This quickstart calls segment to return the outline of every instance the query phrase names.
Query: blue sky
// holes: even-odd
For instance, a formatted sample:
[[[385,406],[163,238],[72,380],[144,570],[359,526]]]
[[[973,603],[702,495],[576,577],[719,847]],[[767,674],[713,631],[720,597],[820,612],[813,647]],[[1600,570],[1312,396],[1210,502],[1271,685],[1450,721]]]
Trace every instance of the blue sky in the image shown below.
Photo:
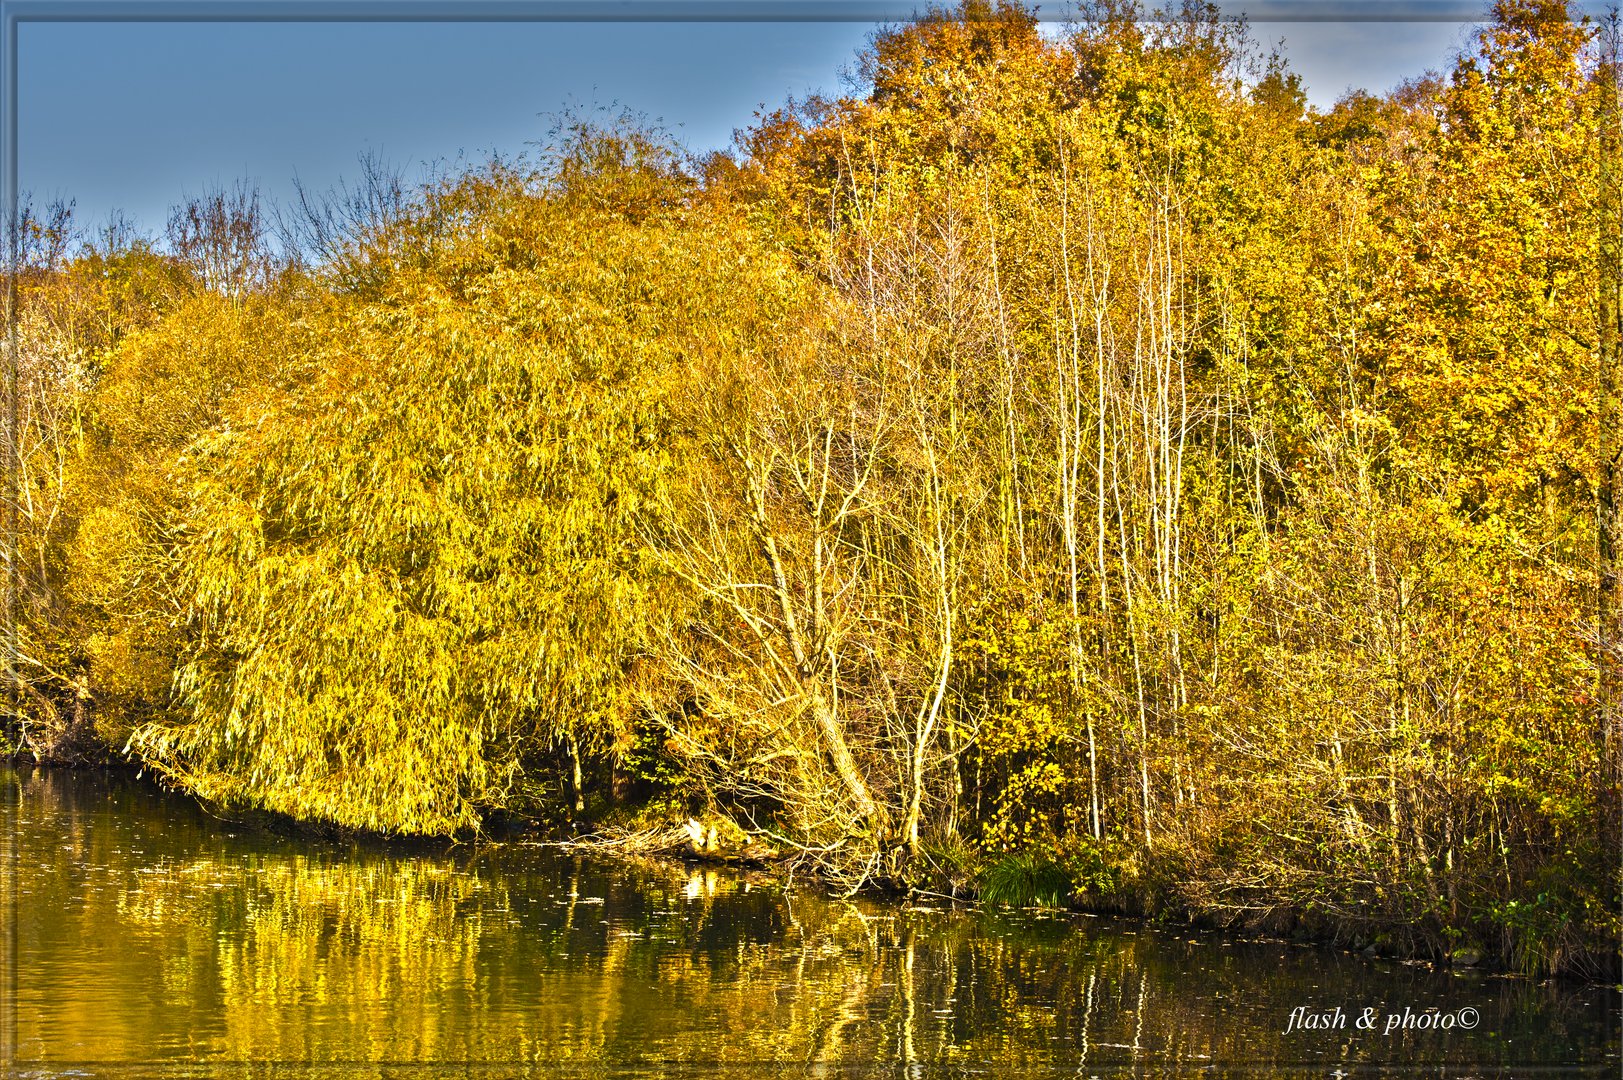
[[[840,74],[875,29],[870,23],[472,23],[462,24],[32,23],[19,26],[19,182],[38,205],[57,197],[77,199],[77,221],[91,226],[119,207],[151,234],[160,233],[169,206],[205,188],[248,177],[273,199],[287,199],[295,176],[319,192],[357,173],[357,155],[370,150],[417,177],[425,163],[518,152],[547,133],[547,117],[572,101],[586,106],[616,102],[661,120],[692,150],[723,148],[759,106],[776,107],[788,96],[842,90]],[[1381,91],[1446,60],[1467,38],[1466,28],[1452,22],[1254,23],[1255,38],[1267,44],[1282,39],[1315,104],[1326,107],[1351,86]]]

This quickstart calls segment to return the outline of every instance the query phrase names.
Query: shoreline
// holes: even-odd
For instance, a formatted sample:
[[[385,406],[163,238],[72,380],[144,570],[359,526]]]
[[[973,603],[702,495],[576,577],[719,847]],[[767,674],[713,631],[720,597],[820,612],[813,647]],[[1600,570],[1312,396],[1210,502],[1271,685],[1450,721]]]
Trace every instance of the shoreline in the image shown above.
[[[26,755],[3,758],[0,762],[13,768],[80,771],[116,776],[149,785],[166,796],[181,797],[215,820],[286,840],[356,845],[401,854],[445,855],[459,848],[547,848],[558,853],[611,862],[645,862],[765,877],[790,891],[809,888],[828,898],[839,894],[833,883],[816,874],[797,874],[785,857],[762,858],[699,851],[676,843],[657,847],[632,841],[657,829],[634,830],[612,826],[602,835],[561,836],[558,828],[512,814],[502,835],[451,837],[392,834],[304,820],[272,811],[254,810],[232,817],[181,788],[144,775],[146,767],[133,762],[79,760],[74,762],[28,761]],[[1351,931],[1350,923],[1332,924],[1326,933],[1301,928],[1308,913],[1279,907],[1257,921],[1222,924],[1209,915],[1174,915],[1099,897],[1092,903],[1074,897],[1067,906],[989,904],[971,889],[960,895],[874,882],[850,894],[907,910],[919,897],[968,912],[1045,914],[1105,920],[1140,931],[1198,935],[1230,943],[1267,943],[1326,950],[1344,955],[1441,971],[1467,970],[1485,977],[1623,989],[1619,980],[1587,977],[1570,971],[1531,974],[1506,965],[1500,956],[1484,948],[1472,962],[1458,962],[1451,956],[1424,955],[1419,948],[1399,949],[1378,929],[1375,938]],[[674,827],[663,831],[673,841],[683,830]]]

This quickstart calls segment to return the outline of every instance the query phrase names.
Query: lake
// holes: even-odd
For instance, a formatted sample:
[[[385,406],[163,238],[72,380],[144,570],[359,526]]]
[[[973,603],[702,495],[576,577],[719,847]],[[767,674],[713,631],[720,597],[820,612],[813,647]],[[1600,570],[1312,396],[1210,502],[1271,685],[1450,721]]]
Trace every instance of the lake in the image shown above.
[[[1068,1077],[1098,1075],[1523,1075],[1531,1071],[1618,1075],[1620,997],[1615,988],[1529,980],[1371,959],[1313,945],[1245,941],[1072,914],[992,913],[827,896],[761,875],[660,863],[573,857],[540,845],[328,841],[289,837],[212,817],[194,802],[129,774],[0,766],[9,962],[4,1038],[21,1076],[237,1075],[700,1076]]]

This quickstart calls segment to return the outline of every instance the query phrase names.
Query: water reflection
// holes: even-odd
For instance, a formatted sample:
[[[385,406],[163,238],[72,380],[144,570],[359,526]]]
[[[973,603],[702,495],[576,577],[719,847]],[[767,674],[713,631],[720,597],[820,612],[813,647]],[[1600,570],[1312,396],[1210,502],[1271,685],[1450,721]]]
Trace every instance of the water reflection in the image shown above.
[[[359,1062],[548,1065],[550,1074],[709,1075],[719,1067],[825,1076],[1089,1075],[1126,1069],[1157,1075],[1242,1063],[1272,1071],[1404,1064],[1441,1075],[1455,1067],[1570,1066],[1617,1072],[1616,992],[1433,971],[1278,944],[1229,943],[1075,917],[1004,917],[787,895],[769,880],[658,864],[630,865],[566,858],[533,846],[404,848],[291,840],[210,818],[190,803],[127,777],[45,770],[0,772],[17,863],[16,1050],[31,1071],[60,1076],[70,1063],[283,1063],[353,1074]],[[1473,1031],[1284,1030],[1296,1005],[1318,1010],[1477,1010]]]

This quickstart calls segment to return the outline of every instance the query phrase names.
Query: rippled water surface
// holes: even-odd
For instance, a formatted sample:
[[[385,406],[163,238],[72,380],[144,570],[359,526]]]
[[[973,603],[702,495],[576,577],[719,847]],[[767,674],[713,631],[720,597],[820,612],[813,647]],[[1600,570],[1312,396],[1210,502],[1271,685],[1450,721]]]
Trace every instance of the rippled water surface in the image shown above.
[[[431,1075],[415,1065],[451,1066],[456,1075],[641,1076],[774,1075],[936,1077],[1220,1074],[1244,1066],[1254,1074],[1522,1075],[1535,1069],[1618,1075],[1620,998],[1613,989],[1434,971],[1284,943],[1239,943],[1076,916],[1001,916],[829,899],[744,876],[671,866],[576,859],[534,846],[340,844],[288,838],[211,818],[190,801],[127,775],[1,768],[13,997],[4,1032],[23,1075],[236,1074]],[[1343,1012],[1345,1026],[1286,1032],[1294,1007]]]

